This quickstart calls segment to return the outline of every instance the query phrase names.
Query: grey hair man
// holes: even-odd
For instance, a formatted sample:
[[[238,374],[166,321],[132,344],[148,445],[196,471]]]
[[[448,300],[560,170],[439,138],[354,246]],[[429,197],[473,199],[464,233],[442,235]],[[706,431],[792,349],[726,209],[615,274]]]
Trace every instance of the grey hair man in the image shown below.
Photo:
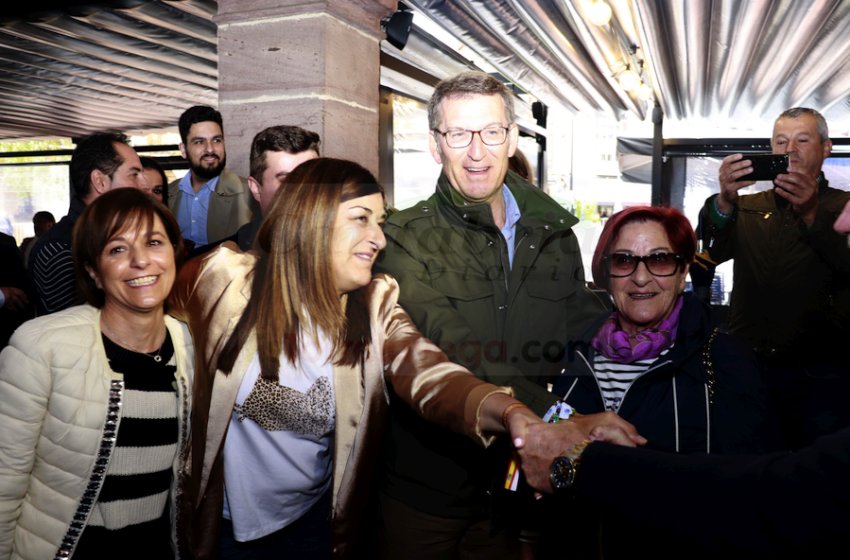
[[[579,221],[541,190],[507,169],[509,157],[515,153],[519,134],[511,91],[500,81],[484,73],[468,72],[438,83],[428,106],[430,153],[443,168],[434,195],[411,208],[391,215],[384,227],[388,245],[379,258],[378,269],[394,276],[401,286],[400,302],[423,334],[440,346],[452,360],[470,369],[477,376],[495,384],[512,387],[517,397],[540,416],[557,400],[546,390],[553,367],[569,338],[605,308],[587,288],[577,241],[570,227]],[[515,558],[517,545],[500,533],[491,539],[489,524],[491,473],[503,480],[508,456],[487,456],[484,451],[419,418],[403,402],[393,402],[381,497],[381,545],[384,558],[453,558],[462,550],[471,557]],[[600,418],[584,417],[589,431],[593,422],[622,422],[611,413]]]
[[[850,194],[830,187],[821,167],[833,148],[824,117],[811,108],[793,108],[782,113],[775,122],[771,143],[773,152],[789,155],[788,173],[778,175],[771,189],[756,194],[740,195],[740,190],[755,183],[744,176],[752,171],[751,161],[740,153],[725,157],[719,171],[720,193],[706,200],[701,221],[709,226],[702,232],[711,259],[718,263],[734,259],[734,278],[728,330],[754,348],[769,391],[779,413],[787,443],[793,450],[810,445],[817,436],[835,431],[850,424],[850,411],[844,397],[850,389],[850,372],[841,348],[834,344],[836,334],[850,328],[850,252],[845,238],[832,228]]]

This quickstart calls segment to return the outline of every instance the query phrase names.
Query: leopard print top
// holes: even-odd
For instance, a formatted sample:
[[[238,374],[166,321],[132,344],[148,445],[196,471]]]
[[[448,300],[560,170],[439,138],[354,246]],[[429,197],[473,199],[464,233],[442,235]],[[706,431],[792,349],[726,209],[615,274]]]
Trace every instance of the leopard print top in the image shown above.
[[[267,431],[285,431],[322,437],[333,431],[335,426],[335,402],[332,384],[326,376],[319,377],[306,393],[281,385],[278,381],[269,381],[259,375],[251,392],[242,405],[234,404],[234,410],[238,416],[237,421],[242,422],[247,418],[253,421]]]

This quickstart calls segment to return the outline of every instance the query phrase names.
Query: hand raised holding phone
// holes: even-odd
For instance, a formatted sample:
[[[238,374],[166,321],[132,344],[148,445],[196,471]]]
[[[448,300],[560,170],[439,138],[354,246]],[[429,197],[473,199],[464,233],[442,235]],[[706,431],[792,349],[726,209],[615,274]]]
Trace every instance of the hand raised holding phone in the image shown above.
[[[733,154],[724,158],[719,171],[720,192],[717,201],[717,207],[721,213],[726,214],[731,212],[738,199],[738,191],[743,188],[753,185],[756,180],[750,180],[742,179],[753,172],[750,159],[744,159],[743,154]]]

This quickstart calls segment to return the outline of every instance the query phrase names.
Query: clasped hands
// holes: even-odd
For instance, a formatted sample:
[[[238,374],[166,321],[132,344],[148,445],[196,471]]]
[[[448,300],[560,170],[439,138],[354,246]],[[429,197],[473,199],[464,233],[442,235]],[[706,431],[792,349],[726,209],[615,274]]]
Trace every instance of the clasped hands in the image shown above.
[[[545,423],[529,410],[525,409],[512,414],[507,421],[512,441],[520,456],[522,471],[529,485],[539,492],[548,493],[553,492],[549,476],[552,460],[584,440],[605,441],[631,447],[646,444],[646,439],[639,435],[633,425],[621,418],[614,412],[608,412],[586,415],[575,413],[569,419],[553,424]]]

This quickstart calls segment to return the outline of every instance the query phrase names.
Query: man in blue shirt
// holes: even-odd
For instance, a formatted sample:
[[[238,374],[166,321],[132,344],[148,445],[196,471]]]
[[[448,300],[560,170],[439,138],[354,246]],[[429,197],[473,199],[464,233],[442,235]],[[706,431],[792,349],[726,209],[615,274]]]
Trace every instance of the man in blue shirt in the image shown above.
[[[221,114],[210,106],[194,106],[181,115],[178,125],[182,141],[179,146],[182,155],[189,163],[190,171],[182,179],[169,184],[168,195],[168,206],[177,218],[184,238],[192,241],[197,246],[215,242],[232,235],[244,224],[250,221],[256,206],[246,180],[226,168],[225,142]]]

